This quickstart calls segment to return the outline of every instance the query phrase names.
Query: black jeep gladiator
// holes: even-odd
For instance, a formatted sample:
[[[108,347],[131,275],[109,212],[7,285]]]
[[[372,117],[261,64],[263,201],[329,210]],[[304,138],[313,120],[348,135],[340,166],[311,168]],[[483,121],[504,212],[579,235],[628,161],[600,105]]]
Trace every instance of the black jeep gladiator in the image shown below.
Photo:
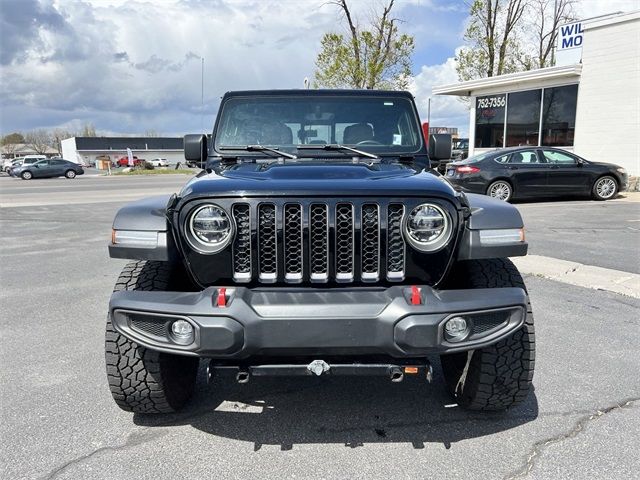
[[[173,412],[184,406],[194,391],[200,358],[209,360],[208,376],[230,369],[240,384],[265,375],[383,375],[396,382],[410,376],[431,380],[430,356],[439,355],[447,387],[459,405],[472,410],[502,410],[522,402],[530,390],[534,368],[534,323],[522,276],[506,257],[526,255],[522,218],[514,206],[488,197],[457,192],[432,169],[413,98],[409,93],[390,91],[291,90],[230,92],[223,96],[212,136],[186,135],[183,143],[187,161],[205,162],[207,168],[186,184],[178,194],[141,200],[123,207],[114,218],[110,257],[131,259],[120,275],[110,300],[106,332],[106,359],[108,380],[114,400],[122,409],[143,413]]]

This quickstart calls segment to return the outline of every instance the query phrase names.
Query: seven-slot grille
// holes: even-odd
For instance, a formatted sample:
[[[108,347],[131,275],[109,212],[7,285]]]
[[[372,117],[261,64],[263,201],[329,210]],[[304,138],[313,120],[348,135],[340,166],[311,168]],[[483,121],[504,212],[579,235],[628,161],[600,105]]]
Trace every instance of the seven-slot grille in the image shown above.
[[[236,235],[232,247],[233,275],[235,282],[248,282],[255,279],[263,283],[271,283],[283,280],[288,283],[333,281],[346,283],[355,281],[375,282],[385,278],[390,281],[402,281],[405,275],[406,249],[402,233],[403,205],[394,203],[384,205],[370,202],[356,203],[347,202],[306,204],[291,202],[280,205],[264,202],[257,205],[238,203],[233,205],[232,212],[236,226]],[[252,225],[256,233],[252,237]]]

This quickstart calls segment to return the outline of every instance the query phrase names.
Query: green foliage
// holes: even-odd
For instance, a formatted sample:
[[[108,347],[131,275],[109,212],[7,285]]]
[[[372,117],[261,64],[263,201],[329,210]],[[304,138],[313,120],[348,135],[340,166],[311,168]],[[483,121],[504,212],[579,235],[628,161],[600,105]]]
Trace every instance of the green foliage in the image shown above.
[[[23,135],[22,134],[18,132],[14,132],[3,136],[0,143],[3,145],[16,144],[23,144],[25,143],[25,139]]]
[[[321,50],[317,57],[314,86],[327,88],[390,89],[407,89],[412,67],[411,56],[415,46],[413,36],[398,32],[397,19],[389,18],[394,1],[390,1],[381,15],[377,15],[368,29],[359,29],[353,21],[345,0],[334,3],[343,9],[349,26],[350,34],[326,33],[321,40]]]

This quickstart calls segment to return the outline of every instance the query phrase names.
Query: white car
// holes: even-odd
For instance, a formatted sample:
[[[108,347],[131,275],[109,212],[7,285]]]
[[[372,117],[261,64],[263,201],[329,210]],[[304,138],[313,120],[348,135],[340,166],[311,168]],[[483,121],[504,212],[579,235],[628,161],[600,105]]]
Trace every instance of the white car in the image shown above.
[[[40,160],[46,159],[47,157],[43,155],[27,155],[23,157],[19,157],[15,159],[9,159],[4,161],[3,165],[3,169],[7,174],[14,167],[19,166],[25,164],[31,164],[35,163]]]
[[[154,158],[156,159],[152,159],[149,163],[150,163],[155,167],[168,167],[169,165],[168,161],[166,159],[162,158]]]

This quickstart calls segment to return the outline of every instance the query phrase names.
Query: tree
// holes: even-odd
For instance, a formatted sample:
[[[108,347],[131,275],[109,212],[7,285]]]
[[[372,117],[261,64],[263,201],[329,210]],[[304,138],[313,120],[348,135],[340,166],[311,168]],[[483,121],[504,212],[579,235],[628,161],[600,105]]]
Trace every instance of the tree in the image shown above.
[[[86,137],[96,137],[96,131],[95,126],[91,123],[86,123],[83,128],[83,130],[81,136]]]
[[[456,56],[456,70],[461,81],[477,78],[490,77],[512,72],[521,69],[520,54],[521,48],[516,34],[526,8],[528,4],[525,0],[474,0],[470,7],[470,21],[463,37],[469,45],[461,48]]]
[[[25,143],[31,147],[37,154],[45,154],[52,145],[53,141],[52,136],[50,132],[44,129],[37,129],[27,133],[25,136]]]
[[[52,136],[53,144],[60,154],[62,154],[62,147],[61,142],[65,139],[74,137],[79,136],[78,133],[72,130],[68,130],[63,128],[57,128],[52,131]]]
[[[14,132],[6,135],[2,137],[1,142],[3,146],[18,144],[23,144],[25,143],[25,139],[23,135],[22,134],[18,132]]]
[[[390,0],[383,8],[382,13],[375,12],[368,28],[362,29],[352,14],[346,0],[336,0],[328,2],[340,8],[348,27],[348,34],[326,33],[321,40],[321,49],[316,59],[315,87],[372,89],[381,88],[407,88],[411,71],[411,57],[414,47],[414,40],[412,36],[400,33],[398,29],[399,20],[391,15],[395,0]]]
[[[531,5],[533,12],[535,32],[535,39],[537,47],[536,59],[533,62],[533,68],[542,68],[554,65],[553,53],[557,38],[557,33],[559,25],[577,20],[574,9],[575,0],[533,0]]]

